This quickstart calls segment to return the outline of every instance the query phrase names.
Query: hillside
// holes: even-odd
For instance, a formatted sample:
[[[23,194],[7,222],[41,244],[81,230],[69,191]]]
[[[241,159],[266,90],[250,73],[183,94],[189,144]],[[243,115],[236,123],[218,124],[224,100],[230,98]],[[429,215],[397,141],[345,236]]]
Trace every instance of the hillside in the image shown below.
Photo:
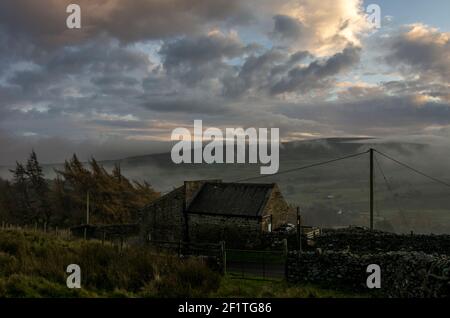
[[[369,156],[364,155],[358,157],[322,166],[278,176],[270,176],[256,180],[254,182],[277,182],[289,202],[302,208],[307,223],[320,226],[368,225],[368,196]],[[448,188],[417,175],[379,156],[375,168],[375,199],[376,221],[379,227],[384,230],[402,232],[414,231],[428,233],[441,233],[450,232],[450,199]],[[280,150],[280,171],[286,170],[359,152],[374,147],[441,179],[450,178],[450,166],[445,153],[439,153],[431,145],[411,142],[385,142],[374,139],[352,138],[330,138],[314,140],[284,143]],[[259,165],[237,164],[210,165],[204,164],[185,164],[177,165],[171,162],[170,153],[161,153],[101,162],[106,168],[110,169],[119,162],[123,174],[131,179],[150,182],[156,189],[164,193],[180,185],[184,180],[203,179],[220,179],[230,182],[251,177],[259,176]],[[61,165],[46,165],[45,170],[48,176],[53,176],[53,170]],[[8,175],[7,168],[1,170],[3,176]]]
[[[155,253],[151,250],[138,247],[129,247],[120,252],[116,247],[108,243],[103,246],[100,242],[75,240],[39,232],[16,230],[0,230],[0,298],[43,298],[118,297],[140,297],[157,298],[176,297],[180,298],[203,297],[222,297],[226,298],[247,297],[293,297],[297,298],[316,297],[357,297],[361,295],[320,288],[309,284],[298,286],[292,286],[283,281],[246,280],[232,279],[212,270],[202,261],[196,258],[188,259],[180,259],[175,255]],[[81,289],[70,289],[66,287],[66,268],[68,264],[78,264],[81,269]]]

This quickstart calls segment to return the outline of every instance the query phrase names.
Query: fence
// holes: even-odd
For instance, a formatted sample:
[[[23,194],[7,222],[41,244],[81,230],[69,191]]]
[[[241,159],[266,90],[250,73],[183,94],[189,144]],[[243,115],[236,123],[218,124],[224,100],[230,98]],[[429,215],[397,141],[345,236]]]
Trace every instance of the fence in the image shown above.
[[[85,231],[79,229],[84,227],[83,226],[77,227],[78,231],[74,231],[74,228],[61,228],[49,226],[45,224],[21,225],[16,225],[4,222],[1,222],[0,227],[0,231],[4,231],[8,230],[22,232],[28,232],[41,233],[65,240],[70,240],[83,238],[86,239],[93,239],[102,242],[103,245],[108,244],[114,246],[119,251],[123,250],[134,243],[126,240],[130,237],[125,235],[120,236],[118,235],[108,235],[111,234],[108,230],[101,232],[101,234],[96,236],[85,235],[81,234]],[[89,226],[97,229],[96,234],[100,233],[97,226]],[[115,228],[115,226],[104,226],[108,229]],[[87,231],[85,232],[93,234]]]
[[[281,279],[285,278],[287,247],[287,240],[284,239],[280,245],[266,250],[249,250],[227,249],[225,242],[217,243],[203,243],[176,241],[147,241],[147,246],[153,249],[158,253],[165,252],[173,253],[179,257],[197,257],[204,260],[213,268],[218,270],[225,274],[229,274],[232,278],[257,279]],[[121,251],[134,242],[126,242],[136,233],[134,224],[115,226],[101,226],[85,225],[67,229],[51,228],[46,226],[30,225],[19,226],[8,224],[2,221],[0,230],[34,231],[48,234],[65,239],[81,238],[101,240],[103,244],[107,243],[116,246]]]
[[[40,224],[36,223],[32,225],[16,225],[4,222],[1,222],[0,230],[5,230],[26,231],[30,231],[44,233],[54,235],[59,238],[66,239],[70,239],[72,236],[70,229],[64,228],[52,227],[45,224]]]
[[[163,252],[167,252],[175,254],[181,258],[194,256],[202,259],[206,261],[210,267],[219,271],[225,273],[226,262],[225,249],[225,243],[223,242],[215,244],[213,243],[195,243],[179,241],[175,242],[171,241],[157,241],[151,240],[147,242],[147,246],[159,253]]]
[[[214,243],[195,243],[179,241],[157,241],[151,240],[146,242],[148,245],[159,251],[170,251],[178,254],[178,256],[187,256],[191,255],[202,256],[218,256],[223,254],[224,248],[224,243],[212,244]]]
[[[285,243],[280,249],[264,250],[249,250],[227,249],[224,242],[217,244],[193,243],[180,241],[176,242],[166,241],[147,241],[148,245],[159,253],[164,251],[176,254],[180,257],[187,257],[191,256],[202,257],[209,260],[210,265],[215,265],[222,273],[230,275],[232,278],[255,279],[284,279],[285,277],[287,250],[287,246]]]

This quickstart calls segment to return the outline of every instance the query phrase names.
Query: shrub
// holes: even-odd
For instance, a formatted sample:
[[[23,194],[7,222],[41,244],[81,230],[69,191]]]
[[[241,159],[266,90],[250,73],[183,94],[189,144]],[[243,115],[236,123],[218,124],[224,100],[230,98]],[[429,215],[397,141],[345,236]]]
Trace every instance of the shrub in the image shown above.
[[[15,274],[11,276],[0,280],[0,297],[23,298],[57,298],[80,297],[94,296],[81,289],[69,289],[64,285],[59,284],[52,282],[40,277],[32,277],[19,274]]]
[[[141,247],[131,247],[119,252],[115,247],[108,244],[104,245],[97,241],[64,241],[48,234],[31,232],[11,231],[0,231],[0,297],[58,297],[93,296],[128,297],[142,293],[151,297],[203,296],[216,289],[220,281],[220,276],[198,259],[192,259],[181,261],[175,256],[153,253],[149,250]],[[67,274],[66,269],[69,264],[79,264],[81,269],[82,290],[71,290],[66,287]]]
[[[179,298],[204,297],[217,290],[220,285],[221,277],[218,273],[213,271],[200,262],[193,260],[187,260],[178,262],[173,270],[172,275],[166,275],[147,284],[143,289],[140,296],[148,297]]]

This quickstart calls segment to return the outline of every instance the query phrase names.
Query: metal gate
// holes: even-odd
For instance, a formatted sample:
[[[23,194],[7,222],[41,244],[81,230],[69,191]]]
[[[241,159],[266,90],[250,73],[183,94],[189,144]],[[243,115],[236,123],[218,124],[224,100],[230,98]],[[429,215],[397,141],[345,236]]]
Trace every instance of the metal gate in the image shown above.
[[[279,250],[250,250],[226,249],[225,258],[225,272],[232,277],[251,279],[285,279],[286,263],[286,252]]]

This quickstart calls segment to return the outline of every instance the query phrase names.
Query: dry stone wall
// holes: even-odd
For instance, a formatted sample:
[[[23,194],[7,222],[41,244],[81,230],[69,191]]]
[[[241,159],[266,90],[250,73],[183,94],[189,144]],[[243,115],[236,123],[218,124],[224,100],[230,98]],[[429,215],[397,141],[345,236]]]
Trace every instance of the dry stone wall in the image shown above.
[[[371,231],[361,228],[350,228],[338,230],[324,230],[322,235],[316,238],[314,246],[315,251],[309,251],[299,254],[295,251],[288,253],[286,279],[292,283],[307,282],[323,285],[327,287],[344,289],[380,297],[450,297],[450,235],[400,235],[376,231]],[[366,284],[367,278],[371,274],[366,272],[369,264],[378,264],[381,269],[381,289],[369,289]]]
[[[369,253],[395,251],[418,251],[430,254],[436,253],[441,254],[450,255],[450,235],[418,235],[414,234],[402,235],[378,231],[372,231],[362,228],[348,228],[336,230],[323,230],[322,235],[315,239],[315,248],[320,248],[324,250],[342,251],[344,250],[356,253]]]

